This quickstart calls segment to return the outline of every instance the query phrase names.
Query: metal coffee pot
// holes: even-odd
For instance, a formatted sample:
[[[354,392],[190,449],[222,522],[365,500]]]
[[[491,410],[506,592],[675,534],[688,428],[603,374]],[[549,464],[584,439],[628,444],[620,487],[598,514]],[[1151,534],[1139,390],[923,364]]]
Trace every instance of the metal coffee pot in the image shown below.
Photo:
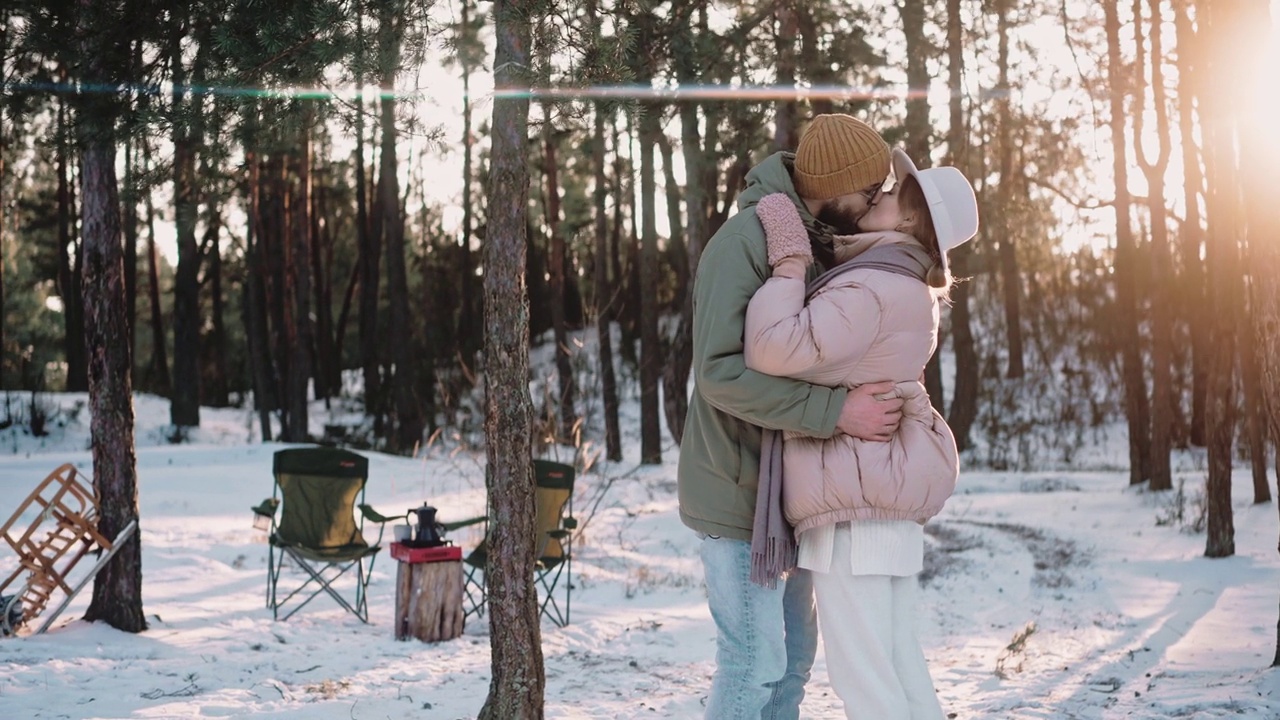
[[[421,507],[410,509],[408,513],[416,513],[418,517],[413,536],[413,544],[418,547],[434,547],[446,544],[442,537],[444,529],[436,520],[437,509],[424,503]]]

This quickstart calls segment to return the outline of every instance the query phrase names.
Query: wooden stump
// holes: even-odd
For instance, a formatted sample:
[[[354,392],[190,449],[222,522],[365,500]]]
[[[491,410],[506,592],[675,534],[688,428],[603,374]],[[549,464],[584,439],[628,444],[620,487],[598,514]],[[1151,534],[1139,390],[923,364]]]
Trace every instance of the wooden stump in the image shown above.
[[[452,639],[462,635],[464,620],[462,563],[455,561],[412,563],[400,561],[398,565],[395,607],[395,638],[400,641],[413,637],[426,642],[435,642]]]

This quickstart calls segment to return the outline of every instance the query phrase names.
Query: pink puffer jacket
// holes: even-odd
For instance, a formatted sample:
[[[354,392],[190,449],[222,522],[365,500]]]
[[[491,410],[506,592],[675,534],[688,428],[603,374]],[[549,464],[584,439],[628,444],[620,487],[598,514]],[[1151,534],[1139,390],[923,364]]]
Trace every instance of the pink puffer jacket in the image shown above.
[[[954,437],[943,419],[933,409],[919,379],[937,341],[938,305],[928,286],[916,279],[870,268],[856,268],[837,276],[805,305],[805,282],[778,276],[768,279],[751,301],[746,315],[744,353],[747,367],[763,373],[800,379],[816,384],[851,387],[887,380],[897,382],[895,394],[905,399],[901,427],[890,442],[868,442],[840,434],[826,440],[790,433],[784,434],[783,495],[785,514],[798,532],[844,520],[913,520],[921,523],[938,513],[953,491],[960,471]],[[889,233],[838,238],[837,257],[841,260],[881,243],[912,241],[907,235]]]

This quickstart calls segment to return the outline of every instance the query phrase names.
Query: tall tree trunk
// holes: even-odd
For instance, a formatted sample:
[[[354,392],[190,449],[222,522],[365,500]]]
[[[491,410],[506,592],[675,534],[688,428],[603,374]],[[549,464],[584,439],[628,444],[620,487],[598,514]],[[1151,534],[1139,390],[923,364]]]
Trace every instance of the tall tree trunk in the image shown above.
[[[5,291],[5,201],[4,190],[6,186],[6,169],[5,158],[8,149],[6,119],[6,104],[0,101],[0,389],[7,388],[5,374],[7,360],[6,337],[7,317]],[[0,84],[7,84],[9,78],[7,66],[9,11],[0,11]]]
[[[776,84],[783,89],[795,87],[797,79],[797,53],[796,46],[799,30],[798,13],[795,0],[783,0],[776,4],[774,13],[776,24],[775,44],[777,73]],[[799,132],[798,106],[795,97],[775,101],[775,128],[772,147],[774,151],[793,150],[798,146]]]
[[[291,364],[297,329],[293,322],[294,292],[288,270],[290,249],[289,172],[284,151],[265,154],[258,184],[261,195],[259,202],[260,231],[258,235],[259,260],[262,270],[263,307],[267,317],[269,356],[273,362],[270,367],[275,403],[274,410],[278,411],[281,440],[293,437],[289,427],[291,420]]]
[[[560,192],[557,165],[556,141],[554,136],[550,104],[544,104],[543,147],[543,175],[546,185],[546,220],[550,235],[550,249],[549,270],[551,289],[550,305],[559,391],[557,399],[559,424],[558,433],[562,442],[572,444],[577,422],[575,385],[565,315],[565,288],[566,244],[562,233],[560,213]]]
[[[642,243],[639,261],[640,269],[640,307],[639,320],[641,336],[640,387],[641,413],[641,464],[660,464],[661,460],[659,385],[662,357],[658,331],[657,279],[658,267],[656,216],[656,187],[654,153],[657,135],[662,132],[659,123],[660,108],[653,104],[646,104],[641,108],[640,135],[642,226]]]
[[[8,314],[5,310],[4,280],[5,266],[5,236],[4,229],[5,217],[4,213],[5,203],[4,189],[5,185],[5,155],[9,148],[9,132],[5,122],[5,102],[0,101],[0,388],[8,388],[5,383],[5,365],[8,360],[5,342],[5,328],[8,323]],[[9,83],[9,9],[0,10],[0,83]]]
[[[211,354],[211,374],[207,401],[211,407],[227,407],[229,403],[229,394],[227,363],[227,337],[224,318],[225,310],[223,283],[223,267],[220,244],[218,238],[221,223],[218,208],[211,206],[203,245],[205,249],[202,254],[209,258],[207,273],[211,310],[210,344],[214,350]]]
[[[134,421],[125,302],[119,202],[115,164],[115,100],[101,97],[82,101],[77,123],[81,161],[81,224],[83,232],[83,309],[88,319],[84,339],[86,347],[94,481],[100,507],[98,531],[112,539],[131,522],[138,521],[136,460],[134,444]],[[143,612],[140,533],[135,532],[95,576],[92,597],[85,619],[103,622],[126,632],[140,632],[148,626]],[[89,84],[119,82],[120,68],[111,62],[113,54],[106,49],[113,34],[108,28],[120,26],[114,5],[94,7],[94,0],[78,0],[78,21],[83,63],[81,80]]]
[[[458,322],[458,344],[461,350],[461,361],[468,370],[474,365],[476,352],[482,345],[481,329],[476,321],[478,313],[475,307],[474,272],[474,261],[472,255],[472,228],[474,221],[474,202],[472,193],[473,167],[472,107],[470,96],[471,63],[469,53],[463,47],[460,51],[463,86],[463,174],[462,200],[463,208],[460,280],[461,304]],[[469,13],[471,0],[461,0],[462,33],[471,32]]]
[[[639,228],[640,218],[643,211],[643,199],[637,191],[636,174],[638,170],[635,160],[640,155],[636,148],[637,124],[635,120],[636,108],[628,108],[626,112],[625,135],[628,147],[624,193],[628,203],[628,231],[623,237],[623,274],[619,275],[621,296],[618,318],[622,332],[622,355],[634,368],[640,368],[641,360],[636,354],[637,340],[640,336],[640,315],[642,310],[641,289],[641,232]]]
[[[1166,215],[1165,178],[1171,150],[1170,125],[1168,116],[1164,74],[1163,33],[1160,0],[1149,0],[1152,14],[1149,26],[1152,102],[1157,127],[1158,153],[1154,161],[1148,159],[1143,142],[1146,93],[1139,82],[1136,91],[1137,106],[1133,114],[1133,143],[1136,157],[1148,183],[1148,207],[1151,229],[1151,270],[1154,281],[1148,284],[1151,298],[1151,331],[1152,397],[1150,437],[1149,490],[1172,490],[1170,458],[1175,407],[1173,394],[1172,357],[1173,330],[1171,282],[1173,278],[1171,254]],[[1142,35],[1143,0],[1133,0],[1137,79],[1143,79],[1145,53]]]
[[[528,390],[529,316],[526,277],[528,170],[525,154],[529,106],[528,96],[518,93],[508,96],[500,94],[493,101],[492,142],[488,198],[488,230],[484,247],[486,395],[486,483],[490,506],[489,552],[486,573],[490,625],[491,683],[479,720],[538,720],[543,717],[545,681],[536,589],[534,585],[535,492],[531,464],[532,405]],[[495,42],[494,85],[497,92],[527,87],[531,37],[530,17],[537,4],[522,0],[495,0],[493,9]]]
[[[801,63],[805,70],[805,75],[812,85],[818,87],[827,87],[833,83],[833,73],[829,54],[821,42],[823,28],[820,28],[813,12],[815,5],[808,3],[799,3],[798,28],[801,39]],[[812,115],[834,113],[834,104],[830,96],[819,96],[811,100]]]
[[[606,455],[611,462],[622,461],[622,453],[619,420],[619,401],[614,366],[611,331],[613,290],[609,281],[609,251],[606,209],[606,162],[603,107],[598,102],[594,109],[592,158],[594,170],[594,186],[593,190],[595,243],[595,268],[596,323],[604,411]],[[595,6],[593,1],[589,7],[593,10]]]
[[[628,299],[626,294],[629,283],[623,273],[622,257],[623,229],[625,208],[631,208],[634,215],[634,191],[629,168],[624,172],[621,140],[616,111],[611,117],[610,130],[613,159],[612,166],[615,189],[614,196],[615,200],[609,239],[609,255],[610,275],[613,279],[613,288],[609,302],[611,320],[619,325],[621,342],[620,355],[624,362],[635,360],[633,339],[626,316]]]
[[[1256,502],[1265,502],[1271,496],[1266,484],[1266,442],[1269,437],[1277,447],[1276,458],[1277,496],[1280,497],[1280,245],[1275,240],[1280,234],[1280,222],[1275,209],[1280,206],[1280,191],[1272,179],[1274,154],[1247,152],[1241,155],[1242,182],[1248,231],[1249,313],[1255,341],[1243,343],[1245,378],[1245,397],[1250,406],[1250,443],[1253,462]],[[1264,3],[1254,2],[1247,5],[1245,23],[1250,32],[1242,40],[1252,52],[1259,53],[1268,32],[1274,32],[1277,18],[1271,16]],[[1274,118],[1256,110],[1241,116],[1241,142],[1245,148],[1264,147],[1274,128]],[[1262,487],[1257,486],[1261,474]]]
[[[74,204],[67,134],[64,130],[67,126],[65,103],[58,101],[58,138],[56,142],[58,238],[58,287],[63,306],[64,332],[64,350],[67,367],[66,390],[73,392],[85,392],[88,388],[86,362],[85,333],[80,271],[81,243],[77,241],[73,220]]]
[[[681,441],[688,408],[688,380],[692,359],[691,336],[691,314],[687,322],[683,311],[691,291],[690,257],[684,237],[683,223],[681,217],[681,186],[677,183],[674,172],[674,147],[664,133],[658,133],[659,147],[663,157],[664,185],[668,215],[668,224],[671,230],[665,256],[675,272],[675,301],[682,312],[669,341],[664,343],[665,348],[663,354],[666,358],[661,373],[663,410],[669,432],[677,444]]]
[[[355,169],[356,175],[356,226],[359,254],[359,305],[358,316],[360,353],[366,414],[373,415],[375,434],[381,434],[383,416],[378,324],[381,243],[379,234],[372,231],[367,199],[368,185],[365,162],[365,103],[358,99],[355,121],[356,145]],[[363,38],[363,13],[357,13],[358,33]],[[363,94],[363,72],[357,69],[357,86]],[[358,69],[363,63],[362,56],[357,63]]]
[[[1261,363],[1256,347],[1242,342],[1240,364],[1245,416],[1247,422],[1246,431],[1255,504],[1270,503],[1271,497],[1268,474],[1268,448],[1269,432],[1266,415],[1264,391],[1262,386]],[[1242,320],[1245,327],[1257,327],[1256,310],[1251,309]],[[1255,268],[1264,266],[1251,261],[1248,267]]]
[[[138,288],[137,268],[138,260],[138,197],[136,159],[136,141],[128,138],[124,144],[125,152],[122,200],[122,230],[124,237],[123,261],[124,265],[125,307],[127,327],[126,334],[131,362],[131,387],[136,387],[138,373],[136,343],[137,292]],[[0,139],[0,169],[3,163],[2,137]]]
[[[188,96],[186,70],[183,64],[182,40],[186,33],[186,19],[178,19],[173,23],[174,27],[170,50],[171,69],[174,85],[172,108],[173,173],[176,235],[178,260],[174,281],[173,321],[174,343],[173,386],[170,409],[170,423],[176,427],[194,427],[200,425],[200,329],[202,325],[199,300],[200,257],[196,235],[197,214],[196,155],[200,139],[199,125],[202,108],[198,97]]]
[[[1021,323],[1021,283],[1010,215],[1014,191],[1012,125],[1009,74],[1009,0],[996,0],[998,31],[998,58],[999,78],[997,87],[999,167],[998,203],[999,211],[998,228],[999,252],[1008,352],[1007,378],[1015,379],[1025,375],[1023,337]]]
[[[1148,479],[1150,425],[1136,314],[1135,280],[1136,268],[1134,241],[1130,219],[1130,197],[1127,187],[1128,170],[1126,161],[1125,118],[1125,102],[1131,83],[1121,54],[1119,42],[1120,23],[1116,3],[1104,3],[1106,32],[1108,48],[1108,72],[1110,91],[1110,122],[1115,188],[1116,247],[1115,268],[1118,330],[1114,334],[1121,346],[1123,380],[1129,436],[1130,484],[1138,484]]]
[[[930,77],[927,61],[932,49],[924,35],[925,7],[924,0],[905,0],[898,6],[906,42],[908,97],[906,102],[905,139],[906,151],[919,168],[929,168],[932,164],[930,153],[932,142],[927,93]],[[943,341],[941,334],[938,340],[938,346],[926,365],[924,372],[925,384],[931,403],[940,413],[945,413],[943,378],[940,358]]]
[[[1199,42],[1188,13],[1189,0],[1175,0],[1173,5],[1176,34],[1178,86],[1179,133],[1182,156],[1185,219],[1181,228],[1181,250],[1183,277],[1179,285],[1182,311],[1187,324],[1191,349],[1192,409],[1187,436],[1191,445],[1205,446],[1205,408],[1209,349],[1207,344],[1205,284],[1202,256],[1204,233],[1199,200],[1203,189],[1200,153],[1195,134],[1195,100],[1200,91]]]
[[[286,204],[286,234],[284,238],[286,290],[282,299],[286,310],[286,336],[289,340],[289,357],[286,393],[286,409],[288,416],[285,439],[292,442],[307,442],[309,438],[308,392],[312,375],[311,360],[314,344],[310,305],[311,281],[308,259],[310,246],[311,140],[312,113],[308,108],[302,114],[292,177],[287,176],[283,188]]]
[[[703,249],[708,238],[708,191],[706,183],[710,165],[699,125],[699,104],[686,101],[679,106],[682,154],[685,168],[685,196],[687,269],[681,302],[680,321],[670,363],[672,378],[663,391],[679,399],[679,406],[684,409],[679,418],[679,434],[675,433],[676,425],[669,424],[678,443],[682,441],[689,397],[688,380],[692,363],[693,287]],[[681,84],[695,85],[699,80],[702,58],[698,39],[704,31],[700,21],[696,37],[693,23],[686,23],[677,37],[686,47],[678,55],[677,73]],[[697,9],[700,16],[705,16],[706,1],[699,1]]]
[[[1240,311],[1238,289],[1240,267],[1238,263],[1240,192],[1233,120],[1238,107],[1233,89],[1242,57],[1232,47],[1240,30],[1235,2],[1212,2],[1201,5],[1201,21],[1210,51],[1206,68],[1208,75],[1203,114],[1206,142],[1206,177],[1209,190],[1207,211],[1209,224],[1206,261],[1209,280],[1209,295],[1213,320],[1210,329],[1210,357],[1206,420],[1209,459],[1206,492],[1206,557],[1222,557],[1234,555],[1234,522],[1231,501],[1231,477],[1236,408],[1236,386],[1233,379],[1236,362],[1236,322]]]
[[[971,325],[970,300],[972,282],[960,282],[952,289],[951,333],[955,359],[955,376],[953,398],[948,420],[960,451],[968,447],[970,430],[976,418],[979,389],[979,374],[978,359]],[[949,164],[965,170],[967,155],[967,131],[964,126],[963,105],[963,28],[960,13],[962,0],[947,0],[947,37],[949,104],[949,124],[947,142]],[[973,241],[956,249],[949,256],[956,277],[965,278],[969,270],[969,261],[974,245]]]
[[[315,335],[316,350],[315,357],[316,370],[314,384],[316,396],[329,406],[329,398],[340,391],[340,357],[336,354],[332,305],[332,290],[333,246],[331,229],[334,223],[328,215],[326,183],[329,179],[329,173],[323,173],[319,182],[315,181],[313,172],[312,206],[310,212],[310,261],[313,289],[314,316],[316,320]]]
[[[619,400],[615,373],[612,336],[613,302],[616,293],[610,282],[610,272],[613,266],[608,234],[606,165],[607,161],[604,117],[606,112],[616,119],[616,107],[597,102],[593,109],[593,131],[592,160],[594,173],[593,192],[595,244],[595,296],[597,337],[602,389],[605,430],[606,457],[615,463],[623,460],[619,421]],[[597,0],[587,0],[586,9],[591,27],[597,28]],[[615,204],[622,200],[615,194]],[[615,176],[615,183],[620,185],[620,179]]]
[[[380,56],[382,63],[382,132],[380,170],[380,206],[388,276],[388,334],[397,340],[391,344],[394,373],[391,383],[395,400],[396,421],[394,447],[402,452],[413,451],[421,441],[424,423],[418,392],[416,346],[409,322],[409,302],[405,253],[405,224],[400,201],[395,110],[394,81],[399,63],[401,29],[395,8],[390,3],[384,4],[380,25]]]
[[[146,219],[148,234],[148,302],[150,309],[150,324],[152,339],[152,354],[148,376],[150,389],[160,395],[167,396],[171,393],[171,386],[167,354],[167,335],[164,322],[160,288],[160,261],[155,224],[155,211],[149,191],[145,201],[147,215]]]
[[[267,327],[266,294],[264,284],[265,273],[261,247],[261,162],[256,152],[248,149],[245,162],[248,169],[247,193],[249,205],[246,235],[246,273],[243,290],[243,312],[254,397],[254,405],[259,417],[262,442],[270,442],[273,436],[271,414],[276,407],[274,385],[272,381],[270,351]]]

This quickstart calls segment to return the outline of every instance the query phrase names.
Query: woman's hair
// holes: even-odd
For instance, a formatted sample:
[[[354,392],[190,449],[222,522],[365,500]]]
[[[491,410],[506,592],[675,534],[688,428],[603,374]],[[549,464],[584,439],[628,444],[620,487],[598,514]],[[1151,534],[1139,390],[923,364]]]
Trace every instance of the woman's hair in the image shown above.
[[[901,181],[898,200],[901,212],[905,215],[914,217],[915,221],[910,229],[912,234],[928,252],[934,262],[927,275],[926,281],[930,287],[937,289],[945,296],[952,284],[950,273],[942,268],[942,259],[936,232],[922,187],[914,176],[909,175]]]

